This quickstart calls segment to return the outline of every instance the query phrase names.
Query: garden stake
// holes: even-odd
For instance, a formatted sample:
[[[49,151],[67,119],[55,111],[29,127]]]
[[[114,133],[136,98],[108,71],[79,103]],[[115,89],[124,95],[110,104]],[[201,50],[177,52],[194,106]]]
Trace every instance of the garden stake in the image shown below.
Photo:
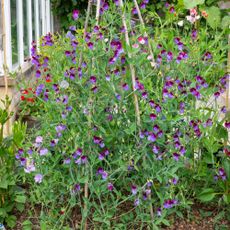
[[[92,0],[90,0],[88,1],[87,14],[84,27],[83,42],[84,42],[86,36],[86,32],[88,27],[89,18],[92,5]],[[88,183],[86,182],[84,186],[84,195],[85,199],[88,199]],[[80,55],[79,66],[79,68],[82,64],[83,52],[83,48]],[[87,215],[85,221],[84,229],[87,230],[88,223],[87,222]],[[87,204],[88,203],[84,202],[84,212],[87,212]]]
[[[127,26],[126,19],[124,11],[123,0],[119,0],[119,5],[121,9],[122,13],[122,21],[125,31],[125,37],[127,45],[130,46],[130,44],[128,32]],[[137,95],[134,93],[133,93],[135,109],[137,121],[137,126],[140,127],[141,123],[140,118],[140,114],[138,100]],[[132,80],[132,84],[133,92],[135,92],[135,70],[133,65],[131,64],[129,64],[131,73]],[[131,57],[131,55],[128,51],[128,55],[130,59]]]
[[[100,8],[100,0],[97,0],[96,13],[96,26],[100,25],[99,24]],[[89,190],[88,186],[88,182],[86,182],[84,188],[84,195],[85,199],[88,199]],[[90,111],[89,115],[89,119],[88,124],[89,122],[89,128],[91,125],[91,117],[92,115]],[[87,220],[87,215],[86,217],[84,229],[87,230],[88,223]],[[84,211],[87,211],[87,205],[85,201],[84,206]],[[90,9],[88,9],[87,11],[87,15],[89,18],[90,13]],[[91,9],[92,1],[92,0],[90,0],[88,6],[89,8],[89,4]],[[93,57],[92,62],[92,66],[94,66],[95,57],[94,59]],[[93,99],[89,98],[89,102],[87,103],[92,104],[92,100]],[[85,28],[87,28],[88,24],[88,20],[87,19],[87,24],[85,24]],[[84,37],[86,33],[86,29],[84,32]],[[81,61],[82,63],[82,58]],[[90,138],[90,135],[89,136]]]
[[[128,46],[130,46],[130,42],[129,39],[127,26],[125,14],[123,8],[123,0],[119,0],[120,5],[122,12],[122,20],[125,31],[126,44],[127,42]],[[136,113],[137,119],[137,124],[140,128],[141,123],[140,118],[140,116],[139,106],[137,96],[134,92],[134,100]],[[135,70],[133,65],[131,64],[130,63],[130,68],[131,72],[132,80],[133,91],[135,91]],[[151,203],[150,204],[150,213],[151,219],[153,222],[154,216],[153,209]],[[139,14],[138,14],[140,18],[141,23],[144,27],[144,23],[137,3],[137,11],[139,10]],[[151,53],[152,53],[150,44],[148,41],[150,52]],[[131,57],[131,55],[128,51],[128,55],[130,59]],[[154,58],[152,54],[152,59],[154,63]],[[149,195],[149,199],[151,200],[151,195]],[[147,34],[145,31],[145,36],[147,36]],[[143,159],[145,162],[145,157]],[[136,1],[134,2],[138,3]],[[155,67],[155,63],[154,65]]]
[[[153,67],[156,67],[156,62],[155,64],[154,56],[150,42],[149,37],[146,31],[145,24],[142,16],[141,13],[139,6],[136,0],[133,0],[135,5],[135,7],[137,11],[139,19],[141,24],[144,29],[145,33],[144,31],[144,36],[148,38],[148,46],[151,57],[151,59]]]
[[[100,5],[101,1],[99,0],[97,0],[97,4],[96,13],[96,26],[100,25],[99,24],[100,8]]]
[[[84,42],[86,36],[86,32],[88,27],[89,18],[92,5],[92,1],[94,0],[89,0],[88,2],[87,11],[86,18],[84,26],[83,39]],[[81,67],[82,63],[83,53],[83,48],[80,54],[79,63],[79,67]]]
[[[227,83],[226,100],[226,108],[228,113],[230,113],[230,106],[229,108],[230,100],[230,79],[228,76]],[[228,54],[227,69],[227,74],[230,74],[230,48],[228,50]],[[228,45],[230,46],[230,35],[228,35]],[[228,140],[228,141],[227,140],[225,144],[226,146],[227,144],[227,143],[229,140],[230,143],[230,137]]]

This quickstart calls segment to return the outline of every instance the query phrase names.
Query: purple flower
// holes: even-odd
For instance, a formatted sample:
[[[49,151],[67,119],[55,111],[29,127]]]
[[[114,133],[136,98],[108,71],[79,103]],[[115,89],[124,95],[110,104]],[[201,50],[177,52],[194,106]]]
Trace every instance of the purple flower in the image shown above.
[[[58,139],[54,139],[50,141],[50,146],[52,147],[56,146],[59,140]]]
[[[158,154],[160,149],[158,146],[154,145],[153,145],[152,149],[153,153]]]
[[[197,39],[197,30],[193,30],[191,34],[192,39],[195,40]]]
[[[95,45],[91,42],[90,42],[88,43],[87,44],[88,48],[92,50],[94,46]]]
[[[79,10],[73,10],[72,16],[74,20],[77,20],[79,17]]]
[[[93,84],[95,84],[97,79],[96,78],[95,76],[91,76],[90,78],[90,82]]]
[[[65,159],[64,159],[63,163],[66,164],[70,164],[71,163],[71,159],[69,158]]]
[[[32,161],[28,161],[27,164],[26,168],[24,168],[25,173],[27,173],[34,172],[36,169],[34,165],[34,162]]]
[[[173,153],[173,156],[174,160],[179,161],[179,159],[180,155],[177,153]]]
[[[41,77],[41,72],[42,71],[38,70],[36,72],[36,77],[39,78]]]
[[[154,125],[153,127],[153,131],[156,132],[160,131],[159,130],[159,126],[158,125]]]
[[[140,204],[140,200],[137,198],[136,200],[135,198],[134,205],[134,206],[138,206]]]
[[[178,204],[178,201],[174,199],[169,199],[165,201],[163,205],[164,207],[164,208],[168,209],[171,208],[177,204]]]
[[[107,189],[110,191],[113,191],[114,187],[114,185],[113,184],[109,182],[107,185]]]
[[[43,179],[43,175],[41,174],[36,174],[34,178],[35,182],[37,183],[41,183]]]
[[[132,185],[131,187],[131,191],[133,195],[136,195],[137,193],[137,186],[136,185]]]
[[[48,153],[48,149],[46,148],[42,148],[42,150],[41,148],[39,152],[40,156],[42,156],[49,154]]]
[[[108,175],[108,173],[107,172],[103,170],[104,169],[100,167],[99,169],[98,167],[97,174],[97,175],[101,175],[102,179],[105,180],[107,179]]]
[[[161,112],[161,106],[158,104],[156,104],[155,107],[156,112],[159,113]]]
[[[176,178],[172,178],[171,181],[172,184],[176,185],[178,183],[178,179]]]
[[[41,144],[43,141],[43,137],[41,136],[37,136],[35,142],[39,144]]]
[[[150,132],[148,136],[148,140],[152,142],[155,142],[157,137],[156,134]]]
[[[73,190],[73,192],[77,192],[81,190],[81,188],[80,184],[75,184]]]
[[[69,30],[76,31],[76,26],[73,25],[69,27]]]
[[[150,115],[150,119],[153,121],[155,121],[157,117],[158,116],[152,113]]]
[[[162,211],[161,208],[158,208],[157,211],[157,216],[161,216],[162,215]]]
[[[91,88],[91,90],[93,93],[97,93],[98,89],[98,88],[99,87],[95,86]]]
[[[131,12],[133,15],[137,14],[138,13],[136,8],[134,7]]]
[[[142,9],[145,9],[146,7],[146,5],[143,1],[140,5],[141,10]]]
[[[149,104],[153,109],[156,105],[155,102],[152,100],[151,101],[150,99]]]
[[[230,122],[226,121],[224,124],[224,126],[228,129],[230,129]]]
[[[173,54],[170,50],[167,54],[167,61],[172,61],[173,59]]]
[[[219,93],[218,91],[214,93],[214,97],[217,98],[220,96],[220,91]]]
[[[226,113],[227,111],[226,105],[225,107],[224,105],[221,109],[222,114],[223,113]]]

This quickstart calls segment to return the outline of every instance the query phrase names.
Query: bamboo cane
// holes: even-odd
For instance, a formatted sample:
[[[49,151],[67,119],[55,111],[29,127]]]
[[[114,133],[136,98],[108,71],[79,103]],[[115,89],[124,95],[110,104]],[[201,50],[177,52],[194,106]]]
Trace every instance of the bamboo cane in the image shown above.
[[[5,25],[6,21],[5,23],[5,13],[4,0],[1,2],[2,12],[2,17],[3,21],[2,19],[3,35],[3,46],[4,62],[4,79],[5,93],[4,91],[5,95],[5,99],[8,95],[8,76],[7,78],[8,74],[7,62],[6,51],[6,44]],[[7,121],[6,126],[6,132],[8,136],[10,132],[10,121]],[[8,111],[7,112],[9,113],[9,110],[7,109]]]
[[[148,38],[148,44],[149,52],[151,56],[151,60],[154,68],[156,65],[154,58],[154,56],[150,42],[150,40],[148,34],[147,35],[145,24],[142,16],[140,10],[139,6],[136,0],[133,0],[135,5],[135,7],[137,11],[140,22],[142,26],[143,27],[145,32],[144,31],[144,36]]]
[[[88,26],[89,18],[92,5],[92,1],[94,0],[89,0],[88,2],[87,11],[86,18],[84,26],[83,43],[86,37],[86,33]],[[81,67],[82,63],[83,55],[83,48],[80,54],[79,63],[79,67]]]
[[[130,46],[130,42],[128,32],[127,26],[126,19],[124,11],[124,7],[123,0],[119,0],[119,5],[121,9],[122,13],[122,21],[125,31],[125,37],[127,45]],[[134,92],[133,97],[134,97],[135,113],[136,111],[137,124],[139,128],[141,124],[140,116],[139,105],[137,96]],[[130,70],[131,71],[132,85],[133,91],[135,91],[135,70],[133,65],[131,64],[129,64]],[[131,55],[128,51],[128,55],[130,59],[131,57]]]
[[[96,24],[98,27],[99,23],[100,9],[100,5],[101,1],[99,0],[97,0],[96,15]],[[88,21],[90,13],[90,9],[92,5],[92,0],[90,0],[88,5],[87,16],[85,26],[84,37],[86,33],[85,33],[88,26]],[[84,195],[85,199],[88,199],[89,189],[88,182],[86,182],[84,188]],[[84,228],[84,230],[87,230],[88,226],[87,216],[86,218]],[[88,208],[87,205],[87,204],[85,201],[84,205],[84,209],[86,213]],[[94,63],[95,59],[93,57],[92,61],[92,65],[94,65]],[[90,122],[91,118],[89,118],[89,127],[91,126]],[[91,98],[89,98],[89,105],[91,102]],[[91,111],[89,115],[90,117],[92,116]],[[81,54],[81,63],[82,61],[82,52]]]
[[[99,0],[97,0],[97,4],[96,13],[96,24],[98,27],[99,23],[100,9],[100,5],[101,1]]]
[[[226,99],[226,107],[228,114],[230,111],[230,106],[229,108],[230,102],[230,78],[228,78],[227,81]],[[230,48],[228,50],[228,54],[227,69],[227,74],[230,74]],[[228,36],[228,42],[229,48],[230,46],[230,33]],[[228,142],[230,142],[230,132],[229,135]],[[227,145],[227,143],[224,144]]]
[[[128,33],[126,19],[124,9],[123,0],[119,0],[119,4],[121,8],[122,14],[122,20],[125,31],[125,37],[127,45],[130,46],[129,36]],[[134,101],[136,114],[137,120],[137,124],[140,128],[141,123],[140,116],[139,106],[137,96],[136,94],[132,94],[134,95]],[[135,70],[133,65],[131,64],[130,63],[130,68],[131,72],[132,80],[133,91],[135,91]],[[151,202],[150,204],[150,214],[152,222],[154,218],[154,214]],[[128,55],[130,59],[131,57],[131,55],[128,51]],[[151,200],[151,195],[149,195],[149,199]],[[145,158],[144,156],[144,160],[145,162]],[[143,22],[143,19],[142,20]]]

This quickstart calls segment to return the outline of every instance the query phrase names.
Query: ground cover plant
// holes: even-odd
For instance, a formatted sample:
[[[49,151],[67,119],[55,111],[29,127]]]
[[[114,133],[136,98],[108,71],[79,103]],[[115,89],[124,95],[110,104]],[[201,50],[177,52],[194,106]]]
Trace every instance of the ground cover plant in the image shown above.
[[[223,26],[221,30],[215,20],[211,22],[208,14],[199,1],[189,9],[171,4],[165,4],[165,21],[154,12],[155,27],[145,26],[139,11],[149,3],[145,0],[139,2],[140,10],[135,1],[123,4],[122,0],[111,2],[102,1],[95,13],[97,18],[86,17],[85,30],[79,29],[75,26],[82,13],[75,9],[72,15],[73,21],[66,35],[48,34],[41,38],[40,44],[32,43],[32,62],[36,69],[35,84],[31,89],[27,84],[21,87],[21,104],[25,110],[36,111],[36,115],[40,122],[40,126],[30,132],[23,146],[19,148],[16,157],[24,178],[29,185],[29,198],[32,206],[39,208],[41,229],[141,229],[146,228],[153,229],[170,224],[168,218],[173,212],[182,217],[184,210],[188,210],[196,200],[213,203],[224,208],[230,203],[229,183],[230,171],[228,136],[230,122],[226,107],[218,105],[218,99],[226,90],[229,76],[226,72],[227,54],[228,47],[226,37],[227,27]],[[91,12],[89,0],[88,12]]]

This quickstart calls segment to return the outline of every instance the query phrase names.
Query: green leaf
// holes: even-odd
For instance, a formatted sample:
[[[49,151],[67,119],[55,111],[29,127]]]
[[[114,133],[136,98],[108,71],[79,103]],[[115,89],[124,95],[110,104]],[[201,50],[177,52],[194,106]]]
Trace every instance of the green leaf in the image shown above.
[[[19,210],[21,212],[24,210],[25,206],[23,203],[16,203],[16,207],[18,211]]]
[[[134,122],[133,124],[131,124],[129,128],[124,130],[127,134],[131,134],[136,130],[136,126]]]
[[[16,219],[17,221],[16,216],[12,215],[11,215],[7,217],[6,220],[7,225],[11,228],[15,227],[16,223]]]
[[[27,220],[23,222],[22,225],[23,226],[22,230],[32,230],[32,222],[28,220]]]
[[[215,196],[216,195],[213,189],[211,188],[206,188],[208,189],[204,189],[198,196],[198,200],[199,199],[204,202],[207,202],[212,200]]]
[[[226,204],[230,204],[230,194],[224,194],[223,197],[223,199]]]
[[[168,220],[164,219],[163,218],[162,223],[165,224],[163,225],[170,226],[170,224]]]
[[[222,20],[221,25],[222,29],[229,28],[230,24],[230,16],[224,16]]]
[[[26,201],[26,196],[22,195],[17,195],[15,199],[16,202],[21,203],[25,203]]]
[[[197,5],[204,4],[204,0],[184,0],[183,3],[184,1],[184,6],[186,9],[190,9],[196,7]]]
[[[8,182],[5,178],[5,180],[0,181],[0,188],[7,189],[8,187]]]
[[[207,11],[208,15],[207,20],[208,24],[214,29],[215,29],[220,25],[221,17],[220,9],[217,7],[213,6],[209,8],[207,8]]]

